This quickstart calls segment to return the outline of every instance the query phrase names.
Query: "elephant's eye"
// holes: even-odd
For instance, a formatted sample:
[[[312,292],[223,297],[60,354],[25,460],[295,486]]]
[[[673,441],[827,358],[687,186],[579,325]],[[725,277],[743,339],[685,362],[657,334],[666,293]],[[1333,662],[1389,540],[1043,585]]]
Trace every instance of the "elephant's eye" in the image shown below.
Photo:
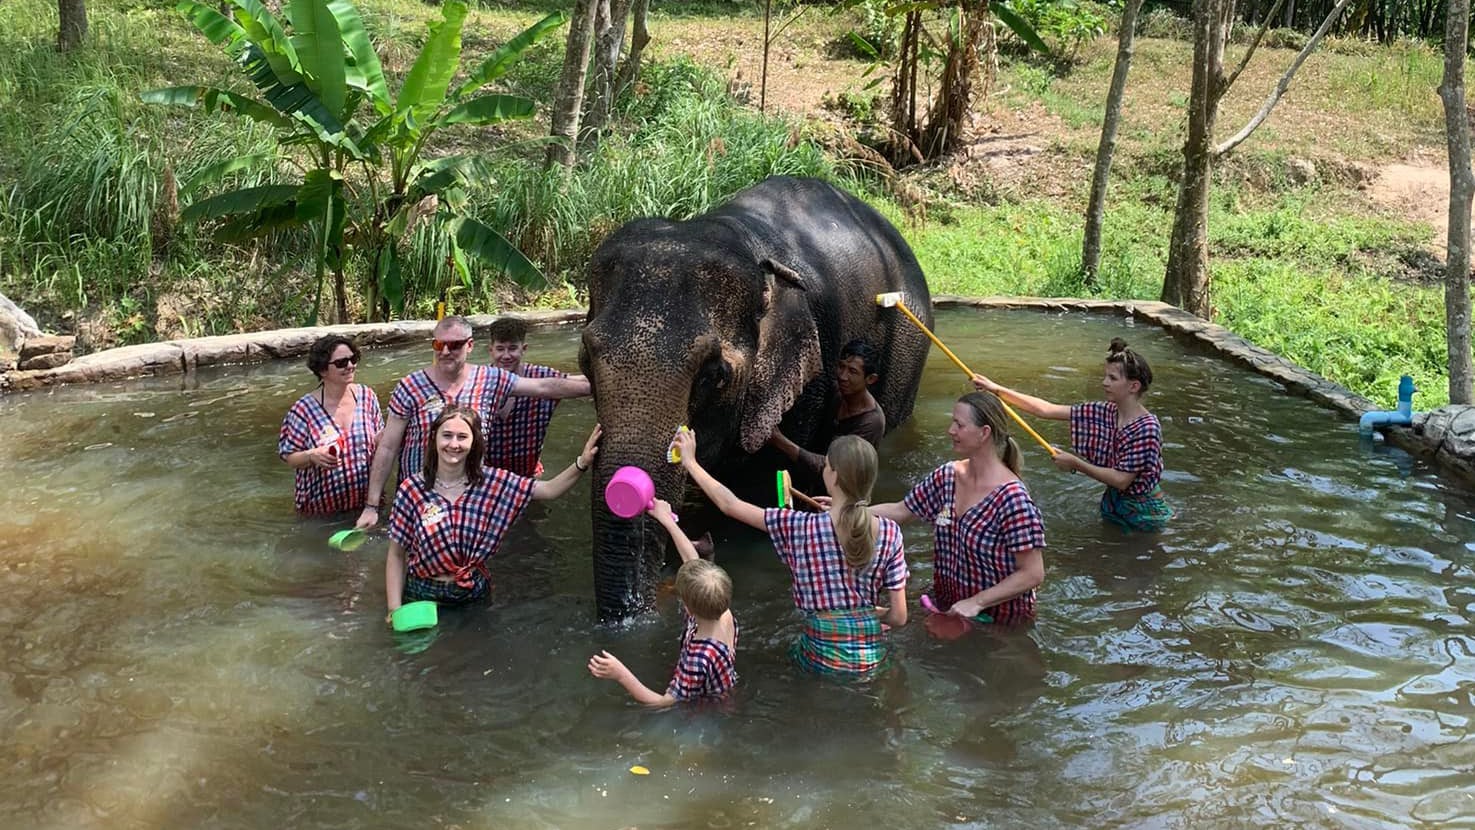
[[[731,371],[726,362],[718,357],[713,357],[705,362],[697,374],[695,384],[706,388],[719,389],[725,387],[731,378]]]

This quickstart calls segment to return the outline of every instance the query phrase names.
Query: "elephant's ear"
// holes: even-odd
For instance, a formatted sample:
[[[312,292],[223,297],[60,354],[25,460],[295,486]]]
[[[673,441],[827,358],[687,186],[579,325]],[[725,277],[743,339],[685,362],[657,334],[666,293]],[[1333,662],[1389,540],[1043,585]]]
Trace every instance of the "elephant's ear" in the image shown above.
[[[757,347],[743,404],[741,438],[743,450],[751,454],[760,449],[809,381],[818,376],[822,369],[818,331],[806,297],[805,279],[792,268],[772,260],[764,260],[763,314],[758,321]]]

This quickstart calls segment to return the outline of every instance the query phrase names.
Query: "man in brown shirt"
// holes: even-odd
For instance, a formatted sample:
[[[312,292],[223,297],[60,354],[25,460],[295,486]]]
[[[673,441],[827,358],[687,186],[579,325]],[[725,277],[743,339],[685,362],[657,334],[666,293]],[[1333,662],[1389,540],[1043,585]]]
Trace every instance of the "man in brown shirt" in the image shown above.
[[[842,349],[835,370],[840,399],[828,437],[823,436],[825,446],[841,435],[858,435],[876,447],[885,433],[886,416],[868,388],[878,380],[879,355],[876,349],[863,339],[849,341]],[[795,465],[791,471],[796,480],[808,486],[820,480],[826,454],[806,450],[785,436],[775,426],[768,443],[787,457]]]

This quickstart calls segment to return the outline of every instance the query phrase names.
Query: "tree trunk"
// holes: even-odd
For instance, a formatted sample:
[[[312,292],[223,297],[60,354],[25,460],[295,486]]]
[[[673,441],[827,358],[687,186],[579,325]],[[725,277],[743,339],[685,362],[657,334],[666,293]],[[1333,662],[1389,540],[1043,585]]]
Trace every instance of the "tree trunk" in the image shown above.
[[[567,40],[565,58],[556,93],[552,112],[550,135],[556,140],[548,147],[545,165],[550,167],[556,163],[571,169],[576,159],[576,145],[592,44],[597,0],[577,0]]]
[[[1450,189],[1445,296],[1450,403],[1472,404],[1474,371],[1472,365],[1470,279],[1472,198],[1475,194],[1475,176],[1471,169],[1471,134],[1466,102],[1464,70],[1470,13],[1470,0],[1449,0],[1445,29],[1445,66],[1439,93],[1444,105],[1450,176]]]
[[[632,0],[598,0],[592,73],[593,95],[584,116],[579,135],[580,146],[597,140],[599,134],[610,121],[619,90],[617,83],[620,56],[623,50],[627,20]]]
[[[1184,163],[1161,299],[1208,320],[1212,313],[1207,243],[1208,208],[1211,184],[1212,136],[1218,105],[1223,89],[1223,56],[1227,16],[1233,12],[1233,0],[1194,0],[1195,49],[1188,117],[1188,134],[1184,149]]]
[[[1118,51],[1106,103],[1106,109],[1086,213],[1082,258],[1082,267],[1086,285],[1094,284],[1100,266],[1102,229],[1109,174],[1116,145],[1122,100],[1125,86],[1134,51],[1136,20],[1144,0],[1127,0],[1120,23]]]
[[[1283,28],[1293,28],[1294,24],[1296,4],[1295,0],[1289,0],[1286,6],[1283,23]]]
[[[921,23],[921,13],[915,10],[907,12],[892,81],[891,114],[890,163],[897,168],[910,163],[913,159],[919,163],[924,160],[915,148],[918,135],[916,116],[916,81]]]
[[[650,0],[634,0],[632,16],[632,38],[630,50],[626,55],[618,73],[615,92],[616,98],[634,83],[638,75],[643,52],[651,39],[647,25],[647,20]]]
[[[57,43],[58,50],[64,52],[79,46],[85,38],[88,28],[85,5],[85,0],[59,0],[59,18],[60,22]]]
[[[979,69],[978,47],[989,12],[989,0],[968,0],[960,6],[964,17],[958,37],[950,40],[937,95],[928,114],[928,122],[922,133],[922,148],[926,159],[934,159],[951,153],[961,145],[973,99],[973,80]]]

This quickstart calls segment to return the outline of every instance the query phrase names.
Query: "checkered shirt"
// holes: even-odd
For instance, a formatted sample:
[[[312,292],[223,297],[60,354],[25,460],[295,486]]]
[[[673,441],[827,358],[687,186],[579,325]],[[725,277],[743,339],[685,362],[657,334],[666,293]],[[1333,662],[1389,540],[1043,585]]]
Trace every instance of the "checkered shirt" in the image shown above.
[[[1157,417],[1147,412],[1119,429],[1116,425],[1118,410],[1114,402],[1096,401],[1073,405],[1070,409],[1070,427],[1072,447],[1080,457],[1095,465],[1138,474],[1123,494],[1130,496],[1144,496],[1159,485],[1163,468],[1161,427]]]
[[[494,413],[515,388],[518,376],[493,367],[472,364],[467,366],[467,378],[455,398],[447,398],[430,377],[427,370],[417,370],[399,381],[392,393],[389,405],[390,414],[405,419],[407,423],[400,451],[399,474],[401,479],[423,472],[425,454],[431,440],[430,427],[446,405],[455,404],[475,409],[482,419],[484,433]]]
[[[735,686],[738,679],[735,667],[735,655],[738,633],[737,625],[734,619],[734,641],[731,647],[719,640],[695,637],[697,621],[683,609],[686,624],[681,643],[681,650],[675,672],[665,693],[681,701],[723,697]]]
[[[895,522],[882,517],[875,543],[875,555],[870,563],[858,572],[853,572],[845,562],[843,550],[828,513],[813,513],[795,510],[769,508],[764,511],[765,524],[779,557],[790,567],[793,577],[792,595],[797,608],[804,612],[815,612],[874,608],[883,591],[905,587],[908,574],[900,528]]]
[[[956,515],[956,467],[953,461],[938,468],[909,492],[903,503],[914,515],[933,522],[935,555],[933,595],[943,609],[1000,582],[1018,569],[1016,554],[1046,546],[1041,515],[1022,482],[1014,479],[994,489],[962,515]],[[1000,624],[1034,619],[1036,608],[1036,594],[1033,590],[985,610]]]
[[[500,470],[485,470],[482,482],[466,491],[454,504],[431,490],[420,473],[402,481],[396,493],[388,531],[390,539],[400,544],[406,553],[408,574],[422,579],[445,575],[455,576],[457,584],[469,589],[475,585],[475,572],[485,570],[485,561],[496,553],[506,531],[530,503],[535,481]]]
[[[550,422],[559,400],[516,396],[499,408],[487,425],[486,466],[501,468],[523,476],[534,477],[538,470],[539,458]],[[523,363],[519,368],[518,376],[532,379],[568,377],[565,373],[545,366]],[[502,412],[507,413],[498,419],[495,415]]]
[[[294,471],[294,507],[300,514],[323,515],[362,510],[369,482],[369,471],[379,431],[383,428],[384,420],[377,397],[370,387],[354,384],[349,390],[355,400],[353,419],[346,434],[339,429],[315,392],[298,399],[287,412],[280,429],[278,451],[280,456],[331,444],[337,444],[340,464],[332,468],[305,467]]]

